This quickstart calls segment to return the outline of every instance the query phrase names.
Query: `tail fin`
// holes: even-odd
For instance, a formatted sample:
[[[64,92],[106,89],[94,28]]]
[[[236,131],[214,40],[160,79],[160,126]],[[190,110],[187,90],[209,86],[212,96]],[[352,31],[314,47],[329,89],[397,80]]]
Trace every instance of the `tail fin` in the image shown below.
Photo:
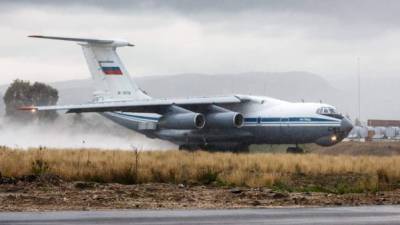
[[[135,46],[126,41],[114,40],[90,39],[45,36],[33,35],[28,37],[39,38],[72,41],[78,42],[82,47],[90,72],[96,84],[96,91],[97,97],[106,100],[142,99],[149,99],[150,97],[143,92],[131,79],[127,71],[116,52],[116,48],[127,46]]]

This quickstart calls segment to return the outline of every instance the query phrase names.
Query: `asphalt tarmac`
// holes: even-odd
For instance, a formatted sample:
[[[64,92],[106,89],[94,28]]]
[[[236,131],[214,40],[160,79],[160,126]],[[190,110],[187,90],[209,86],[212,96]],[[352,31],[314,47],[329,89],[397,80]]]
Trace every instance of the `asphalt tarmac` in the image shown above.
[[[347,207],[325,208],[285,208],[263,209],[243,209],[221,210],[121,210],[99,211],[71,211],[49,212],[8,212],[0,213],[0,224],[28,225],[60,225],[119,224],[123,225],[128,224],[170,225],[175,224],[230,224],[234,225],[263,224],[286,225],[291,224],[316,224],[320,225],[331,224],[377,224],[381,225],[390,224],[400,224],[400,206],[371,206],[367,207]]]

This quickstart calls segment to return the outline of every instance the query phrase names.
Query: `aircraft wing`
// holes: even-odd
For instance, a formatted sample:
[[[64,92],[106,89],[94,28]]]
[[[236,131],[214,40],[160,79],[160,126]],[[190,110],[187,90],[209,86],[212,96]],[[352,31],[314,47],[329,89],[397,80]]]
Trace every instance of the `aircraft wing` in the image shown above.
[[[153,99],[139,100],[119,101],[96,103],[91,103],[75,105],[33,106],[21,107],[20,110],[35,111],[62,110],[67,112],[65,113],[97,112],[119,111],[132,112],[155,113],[163,113],[167,110],[169,106],[175,105],[183,107],[187,109],[197,109],[200,107],[213,104],[223,105],[226,104],[235,104],[247,101],[249,100],[244,97],[236,96],[227,96],[225,97],[203,97],[195,98],[173,99]]]

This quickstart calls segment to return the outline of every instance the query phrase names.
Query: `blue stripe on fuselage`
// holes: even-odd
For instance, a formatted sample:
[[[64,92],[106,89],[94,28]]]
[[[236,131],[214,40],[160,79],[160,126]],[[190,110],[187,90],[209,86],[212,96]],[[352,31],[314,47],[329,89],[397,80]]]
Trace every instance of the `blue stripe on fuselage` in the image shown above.
[[[277,118],[271,117],[269,118],[261,118],[261,123],[268,122],[280,122],[281,118]]]
[[[339,120],[335,120],[322,118],[310,117],[281,117],[283,118],[277,117],[260,117],[262,118],[254,117],[246,117],[245,119],[244,117],[245,124],[258,124],[256,123],[265,124],[279,124],[283,123],[288,124],[328,124],[326,125],[335,124],[339,124],[340,122]],[[141,120],[139,121],[147,120],[153,122],[158,122],[159,118],[160,117],[155,117],[136,115],[128,114],[117,112],[112,112],[112,114],[114,114],[134,120]]]
[[[244,118],[244,121],[247,123],[256,123],[257,122],[257,118]]]
[[[251,124],[255,123],[268,124],[278,124],[282,123],[297,124],[301,123],[302,124],[326,124],[324,123],[330,124],[335,123],[340,123],[340,121],[338,120],[327,119],[323,118],[309,117],[281,117],[283,118],[277,117],[264,117],[260,118],[254,117],[248,117],[246,118],[245,119],[245,123]]]

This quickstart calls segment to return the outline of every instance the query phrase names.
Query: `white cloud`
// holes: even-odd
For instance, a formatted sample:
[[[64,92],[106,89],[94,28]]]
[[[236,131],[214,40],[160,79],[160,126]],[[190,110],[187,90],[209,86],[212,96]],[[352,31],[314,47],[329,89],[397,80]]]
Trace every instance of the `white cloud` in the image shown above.
[[[121,11],[121,7],[114,12],[110,12],[104,7],[93,7],[89,5],[76,3],[71,6],[65,4],[55,5],[42,5],[38,8],[31,4],[21,5],[10,11],[3,11],[0,15],[0,32],[2,36],[0,44],[0,64],[7,68],[0,78],[0,83],[7,83],[17,78],[35,81],[53,81],[84,78],[89,76],[80,48],[72,43],[28,39],[26,35],[35,34],[60,35],[86,37],[112,37],[125,38],[136,44],[136,47],[120,49],[120,53],[132,75],[167,74],[192,72],[201,73],[224,73],[254,71],[284,71],[299,70],[312,72],[328,76],[347,76],[356,71],[356,58],[360,57],[368,70],[364,71],[364,76],[373,76],[379,73],[386,76],[397,74],[400,68],[397,46],[400,31],[390,26],[378,29],[376,24],[366,25],[357,20],[345,22],[340,16],[350,18],[348,12],[328,13],[309,12],[304,10],[281,10],[271,11],[264,7],[242,10],[231,13],[221,10],[205,10],[194,13],[192,7],[188,12],[162,7],[131,10],[132,5]],[[377,20],[382,21],[382,13],[377,16]],[[355,29],[354,24],[360,24],[360,29]]]

